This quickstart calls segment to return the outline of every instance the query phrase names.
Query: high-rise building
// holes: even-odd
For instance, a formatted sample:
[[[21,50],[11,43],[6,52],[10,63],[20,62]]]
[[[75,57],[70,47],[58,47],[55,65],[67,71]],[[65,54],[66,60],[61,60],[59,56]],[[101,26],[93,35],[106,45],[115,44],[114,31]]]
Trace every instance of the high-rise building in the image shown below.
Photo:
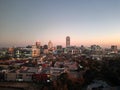
[[[48,49],[48,45],[44,45],[43,47],[44,49]]]
[[[68,35],[66,38],[66,47],[70,47],[70,37]]]
[[[53,48],[53,44],[50,40],[48,43],[48,49],[52,49]]]
[[[39,48],[40,48],[40,42],[38,40],[36,43],[36,47]]]
[[[43,48],[44,48],[43,53],[46,54],[48,53],[48,45],[44,45]]]

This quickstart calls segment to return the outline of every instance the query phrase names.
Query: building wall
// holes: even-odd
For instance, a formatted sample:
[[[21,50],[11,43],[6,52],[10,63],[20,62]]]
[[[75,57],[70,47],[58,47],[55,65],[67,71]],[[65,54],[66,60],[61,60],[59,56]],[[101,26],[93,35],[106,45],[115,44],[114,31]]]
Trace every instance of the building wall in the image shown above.
[[[40,56],[40,49],[38,48],[34,45],[32,47],[32,57],[36,57]]]
[[[70,37],[68,35],[66,38],[66,47],[70,47]]]
[[[19,81],[19,79],[22,79],[24,81],[32,81],[32,77],[33,73],[17,73],[19,74],[15,73],[6,73],[5,80],[8,81]]]

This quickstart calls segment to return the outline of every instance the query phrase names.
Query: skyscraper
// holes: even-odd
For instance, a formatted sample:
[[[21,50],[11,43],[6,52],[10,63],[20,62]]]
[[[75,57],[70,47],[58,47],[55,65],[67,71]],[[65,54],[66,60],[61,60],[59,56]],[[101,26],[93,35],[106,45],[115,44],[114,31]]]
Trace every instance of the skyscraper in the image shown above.
[[[40,48],[40,42],[38,40],[36,43],[36,47],[39,48]]]
[[[53,48],[53,44],[50,40],[48,43],[48,49],[52,49]]]
[[[68,35],[66,38],[66,47],[70,47],[70,37]]]

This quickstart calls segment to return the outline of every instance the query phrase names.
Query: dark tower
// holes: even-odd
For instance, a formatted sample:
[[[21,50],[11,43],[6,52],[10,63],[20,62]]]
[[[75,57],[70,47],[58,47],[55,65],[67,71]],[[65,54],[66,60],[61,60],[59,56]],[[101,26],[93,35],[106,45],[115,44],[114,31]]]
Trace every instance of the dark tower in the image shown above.
[[[70,37],[68,35],[66,38],[66,47],[70,47]]]

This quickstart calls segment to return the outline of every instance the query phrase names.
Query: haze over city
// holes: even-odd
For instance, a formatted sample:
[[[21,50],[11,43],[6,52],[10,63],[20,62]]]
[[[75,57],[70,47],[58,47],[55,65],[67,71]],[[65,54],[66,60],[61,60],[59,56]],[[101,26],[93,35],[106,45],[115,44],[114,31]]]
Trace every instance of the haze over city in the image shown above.
[[[119,48],[120,46],[120,41],[119,43],[120,37],[119,38],[120,28],[120,17],[119,19],[120,13],[120,0],[0,0],[0,47],[17,46],[23,46],[33,44],[38,40],[40,41],[42,45],[47,44],[50,39],[52,41],[54,45],[61,45],[65,46],[65,40],[66,36],[70,36],[71,40],[71,45],[75,45],[78,46],[83,45],[88,46],[93,44],[97,44],[106,47],[113,45],[118,45]]]

